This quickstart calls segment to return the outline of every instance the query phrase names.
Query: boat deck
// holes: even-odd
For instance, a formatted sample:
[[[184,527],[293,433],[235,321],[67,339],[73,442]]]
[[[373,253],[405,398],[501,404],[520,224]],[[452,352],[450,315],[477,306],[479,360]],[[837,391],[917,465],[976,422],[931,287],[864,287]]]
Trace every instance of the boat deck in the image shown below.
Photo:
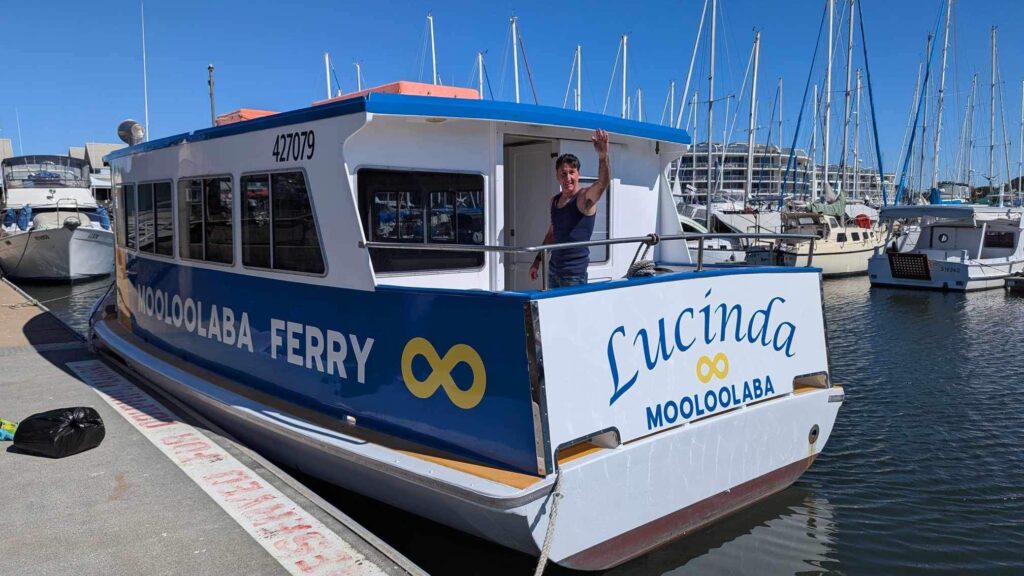
[[[79,337],[43,309],[29,305],[24,295],[6,282],[0,284],[0,355],[0,409],[2,418],[18,421],[34,413],[71,406],[92,406],[101,414],[107,431],[103,443],[93,450],[56,460],[19,453],[10,442],[0,443],[0,459],[5,497],[0,500],[5,537],[0,538],[0,574],[63,574],[69,565],[80,574],[423,574],[419,568],[276,467],[228,439],[188,409],[152,391],[91,354]]]

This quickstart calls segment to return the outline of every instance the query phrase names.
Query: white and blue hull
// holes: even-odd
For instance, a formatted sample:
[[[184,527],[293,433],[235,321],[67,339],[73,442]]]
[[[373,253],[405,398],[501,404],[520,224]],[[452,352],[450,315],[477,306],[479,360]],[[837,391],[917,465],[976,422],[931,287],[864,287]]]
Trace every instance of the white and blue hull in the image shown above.
[[[37,229],[0,236],[0,268],[5,276],[16,279],[48,281],[77,280],[107,275],[114,271],[114,235],[112,231],[96,228],[72,227],[62,227],[51,229]]]

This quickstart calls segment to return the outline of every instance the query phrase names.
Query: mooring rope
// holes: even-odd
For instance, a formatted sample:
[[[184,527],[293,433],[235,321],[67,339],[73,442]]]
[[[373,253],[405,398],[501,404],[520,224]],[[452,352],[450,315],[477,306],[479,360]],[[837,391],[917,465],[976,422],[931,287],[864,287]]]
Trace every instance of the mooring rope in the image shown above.
[[[552,489],[550,500],[550,507],[549,520],[541,552],[534,576],[540,576],[543,574],[549,555],[554,533],[557,518],[558,502],[563,496],[560,492],[560,486],[562,479],[562,473],[559,471]]]

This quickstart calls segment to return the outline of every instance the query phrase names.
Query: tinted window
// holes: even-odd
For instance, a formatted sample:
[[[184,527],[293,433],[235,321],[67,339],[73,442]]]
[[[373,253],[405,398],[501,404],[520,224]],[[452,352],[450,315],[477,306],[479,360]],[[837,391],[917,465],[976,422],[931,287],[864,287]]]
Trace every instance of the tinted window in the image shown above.
[[[1008,231],[986,231],[984,242],[984,247],[989,248],[1015,248],[1015,236],[1014,232]]]
[[[369,241],[375,242],[483,245],[485,235],[484,218],[485,212],[483,179],[481,175],[364,169],[358,172],[358,192],[364,232]],[[484,256],[482,252],[461,252],[422,250],[371,249],[370,253],[376,272],[472,268],[482,266]]]
[[[154,228],[153,189],[153,184],[139,184],[136,186],[137,192],[137,228],[138,248],[140,252],[146,252],[150,253],[154,252],[155,244]]]
[[[272,221],[273,225],[273,253],[272,268],[277,269],[320,274],[324,272],[324,264],[315,221],[303,173],[298,172],[271,174]]]
[[[130,249],[137,249],[137,242],[136,211],[135,189],[133,185],[126,185],[124,189],[125,193],[124,214],[126,234],[125,233],[126,247]]]
[[[852,240],[857,241],[861,240],[860,239],[860,233],[856,232],[852,232],[851,234]]]
[[[180,254],[181,258],[197,259],[201,260],[204,256],[203,235],[203,187],[202,180],[181,180],[179,184],[179,230]]]
[[[243,176],[240,181],[240,188],[242,196],[241,213],[242,251],[243,265],[252,267],[271,268],[271,252],[270,247],[271,235],[270,188],[270,180],[268,175]]]
[[[247,266],[321,274],[325,269],[316,223],[303,172],[290,172],[265,175],[251,175],[242,177],[241,184],[244,195],[242,214],[243,264]]]
[[[205,227],[205,260],[214,262],[229,263],[233,262],[232,214],[233,198],[230,179],[224,178],[204,179]]]
[[[837,241],[840,242],[846,242],[847,240],[847,235],[844,233],[838,233],[837,236]]]
[[[231,263],[233,259],[232,214],[233,196],[230,178],[205,178],[183,180],[179,182],[179,201],[180,255],[185,258],[224,263]]]
[[[154,206],[156,214],[155,224],[156,254],[173,257],[173,243],[174,233],[172,217],[173,204],[172,197],[172,188],[170,182],[153,183]]]

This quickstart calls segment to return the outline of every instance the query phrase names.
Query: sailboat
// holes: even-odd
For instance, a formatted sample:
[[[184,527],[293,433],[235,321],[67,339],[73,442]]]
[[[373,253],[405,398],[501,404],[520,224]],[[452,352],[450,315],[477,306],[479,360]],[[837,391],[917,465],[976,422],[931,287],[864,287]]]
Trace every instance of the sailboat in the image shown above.
[[[786,241],[768,244],[760,243],[747,249],[746,263],[757,265],[773,265],[804,266],[810,264],[813,251],[813,264],[821,268],[824,277],[833,277],[866,274],[868,266],[868,259],[885,244],[885,235],[866,213],[849,220],[846,211],[847,203],[845,191],[834,193],[829,174],[830,116],[831,111],[833,31],[835,0],[828,0],[828,55],[825,80],[823,133],[824,174],[823,185],[825,202],[812,202],[803,210],[782,213],[782,232],[789,234],[812,234],[819,238],[813,242],[801,241]],[[850,0],[846,103],[846,120],[844,124],[843,159],[846,157],[847,131],[850,113],[852,46],[855,0]],[[841,186],[845,179],[835,173]]]

